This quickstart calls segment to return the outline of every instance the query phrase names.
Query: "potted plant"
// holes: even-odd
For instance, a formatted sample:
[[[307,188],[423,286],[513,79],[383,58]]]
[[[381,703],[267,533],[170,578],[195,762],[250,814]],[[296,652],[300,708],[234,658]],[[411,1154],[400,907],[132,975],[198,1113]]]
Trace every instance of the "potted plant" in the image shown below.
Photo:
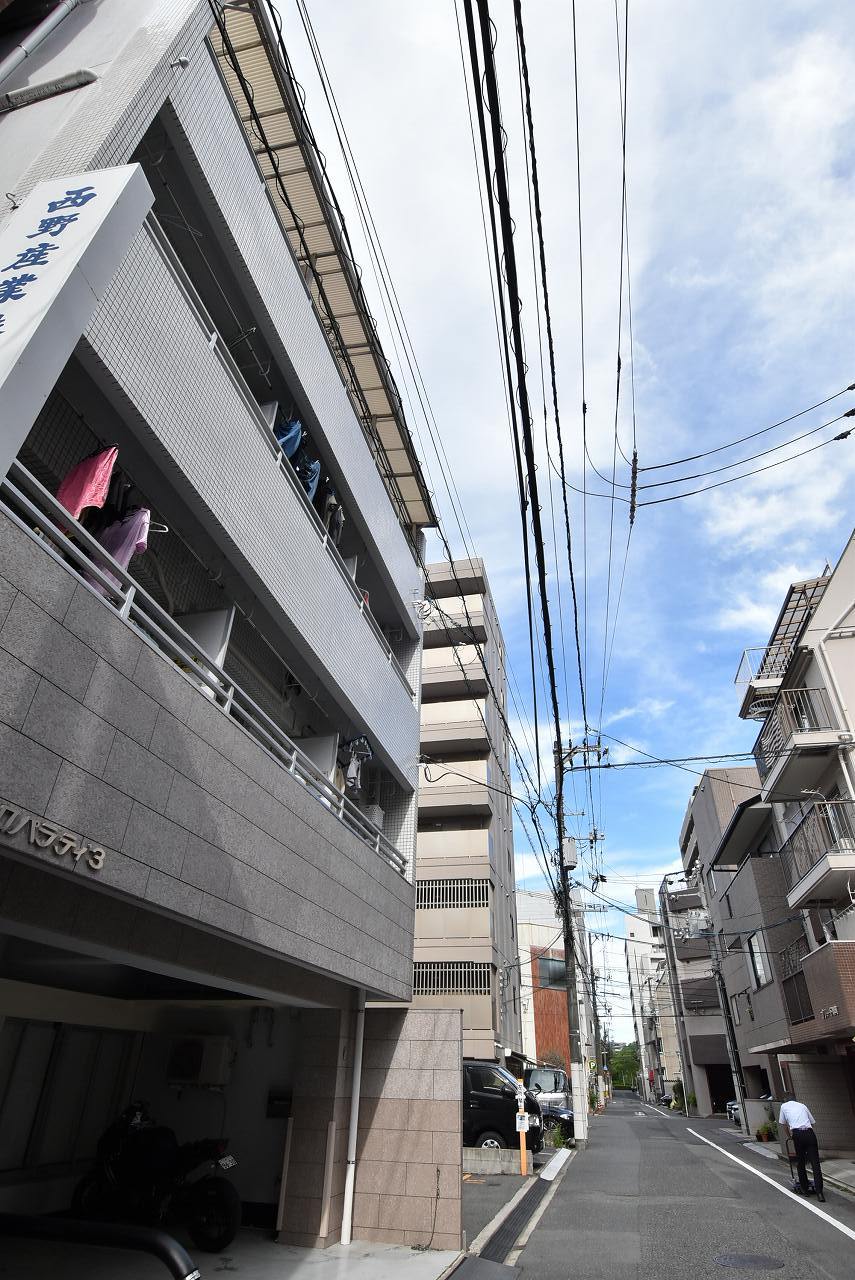
[[[775,1129],[771,1123],[766,1122],[757,1130],[757,1135],[759,1140],[766,1142],[774,1140],[777,1135]]]

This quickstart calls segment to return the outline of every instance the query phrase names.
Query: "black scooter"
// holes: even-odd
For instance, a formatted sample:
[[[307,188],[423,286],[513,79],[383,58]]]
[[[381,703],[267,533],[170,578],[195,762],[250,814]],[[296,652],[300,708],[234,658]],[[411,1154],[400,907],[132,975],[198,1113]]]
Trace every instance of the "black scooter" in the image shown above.
[[[72,1198],[72,1216],[90,1220],[124,1221],[153,1226],[185,1225],[195,1245],[202,1250],[219,1253],[231,1243],[240,1227],[241,1207],[237,1191],[231,1182],[214,1171],[235,1168],[237,1160],[227,1153],[228,1140],[204,1139],[179,1145],[173,1130],[155,1123],[144,1102],[133,1102],[105,1131],[98,1142],[96,1167],[80,1181]],[[195,1179],[190,1176],[205,1165],[210,1170]]]

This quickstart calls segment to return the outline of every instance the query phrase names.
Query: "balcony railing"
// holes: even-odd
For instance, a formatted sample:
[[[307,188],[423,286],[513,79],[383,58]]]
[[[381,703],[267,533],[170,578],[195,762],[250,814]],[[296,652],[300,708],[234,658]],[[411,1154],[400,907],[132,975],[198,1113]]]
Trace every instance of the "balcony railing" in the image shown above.
[[[759,774],[764,779],[782,754],[794,734],[830,730],[837,728],[827,693],[822,689],[797,688],[781,690],[755,745],[754,754]]]
[[[737,686],[747,684],[754,680],[782,680],[792,653],[792,645],[779,642],[773,645],[748,647],[744,650],[734,682]]]
[[[806,937],[802,936],[781,950],[778,957],[780,981],[783,981],[802,970],[802,961],[810,952],[810,946]]]
[[[107,605],[113,608],[144,640],[182,668],[221,711],[232,718],[327,809],[398,872],[405,874],[408,860],[344,793],[335,788],[313,762],[225,671],[202,652],[199,646],[149,594],[144,590],[17,460],[0,484],[0,510],[55,561],[98,588]]]
[[[276,440],[271,426],[264,417],[227,345],[220,334],[171,243],[154,217],[150,216],[145,225],[145,230],[155,250],[167,261],[186,303],[204,335],[212,352],[223,367],[242,399],[249,415],[274,458],[282,475],[304,510],[314,534],[320,540],[353,600],[382,649],[390,666],[414,701],[415,692],[379,624],[367,604],[365,593],[359,588],[325,525]]]
[[[781,848],[779,852],[789,892],[805,876],[809,873],[826,854],[842,847],[852,851],[855,859],[855,804],[848,800],[835,800],[815,803]]]

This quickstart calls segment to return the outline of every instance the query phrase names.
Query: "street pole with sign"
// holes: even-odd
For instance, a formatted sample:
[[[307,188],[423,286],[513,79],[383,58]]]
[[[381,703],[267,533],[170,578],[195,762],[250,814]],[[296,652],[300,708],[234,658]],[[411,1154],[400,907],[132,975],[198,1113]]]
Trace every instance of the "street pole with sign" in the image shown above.
[[[523,1177],[528,1175],[527,1158],[526,1135],[529,1127],[529,1118],[525,1108],[525,1089],[523,1079],[517,1078],[517,1095],[518,1111],[516,1119],[516,1127],[519,1134],[520,1148],[520,1172]]]

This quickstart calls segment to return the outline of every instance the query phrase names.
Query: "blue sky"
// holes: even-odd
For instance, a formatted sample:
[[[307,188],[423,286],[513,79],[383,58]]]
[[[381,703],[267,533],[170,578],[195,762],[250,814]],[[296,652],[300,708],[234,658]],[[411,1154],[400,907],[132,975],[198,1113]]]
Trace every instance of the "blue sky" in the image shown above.
[[[630,0],[627,174],[639,463],[645,466],[712,448],[803,409],[855,381],[852,335],[855,306],[855,33],[847,0],[644,0]],[[488,568],[511,660],[531,715],[519,520],[453,1],[401,4],[399,0],[310,0],[309,8],[397,288],[474,541]],[[764,642],[789,583],[837,559],[853,526],[854,439],[704,496],[638,511],[602,717],[604,730],[659,756],[749,750],[757,727],[739,722],[733,678],[743,647]],[[620,122],[614,9],[609,3],[578,2],[588,439],[596,467],[610,475],[614,412],[620,224]],[[525,6],[565,446],[575,485],[581,477],[579,310],[571,46],[567,3],[531,0]],[[677,860],[677,834],[694,779],[688,772],[661,768],[614,770],[595,789],[595,821],[606,834],[603,854],[610,897],[631,902],[633,878],[651,885]],[[510,0],[492,5],[520,268],[526,285],[523,316],[535,417],[543,418]],[[290,53],[364,272],[366,291],[399,382],[406,386],[387,328],[342,164],[293,0],[278,0]],[[585,543],[580,499],[571,495],[577,574],[587,585],[587,686],[590,709],[599,710],[611,503],[588,500]],[[416,412],[410,418],[455,550],[461,549],[433,450]],[[853,393],[757,441],[756,448],[778,443],[855,405]],[[630,451],[629,342],[624,330],[620,440]],[[626,508],[616,503],[613,572],[619,578],[627,530]],[[518,838],[518,880],[537,888],[537,867]],[[617,943],[602,952],[618,992],[625,977]],[[571,723],[580,720],[572,651],[567,650]],[[708,461],[717,466],[756,451],[747,444]],[[539,480],[548,525],[548,465],[542,452]],[[614,912],[590,923],[622,934],[622,918]],[[615,1030],[626,1035],[625,1002],[614,998]],[[543,741],[551,751],[551,731],[542,709]],[[615,763],[630,755],[611,743]]]

